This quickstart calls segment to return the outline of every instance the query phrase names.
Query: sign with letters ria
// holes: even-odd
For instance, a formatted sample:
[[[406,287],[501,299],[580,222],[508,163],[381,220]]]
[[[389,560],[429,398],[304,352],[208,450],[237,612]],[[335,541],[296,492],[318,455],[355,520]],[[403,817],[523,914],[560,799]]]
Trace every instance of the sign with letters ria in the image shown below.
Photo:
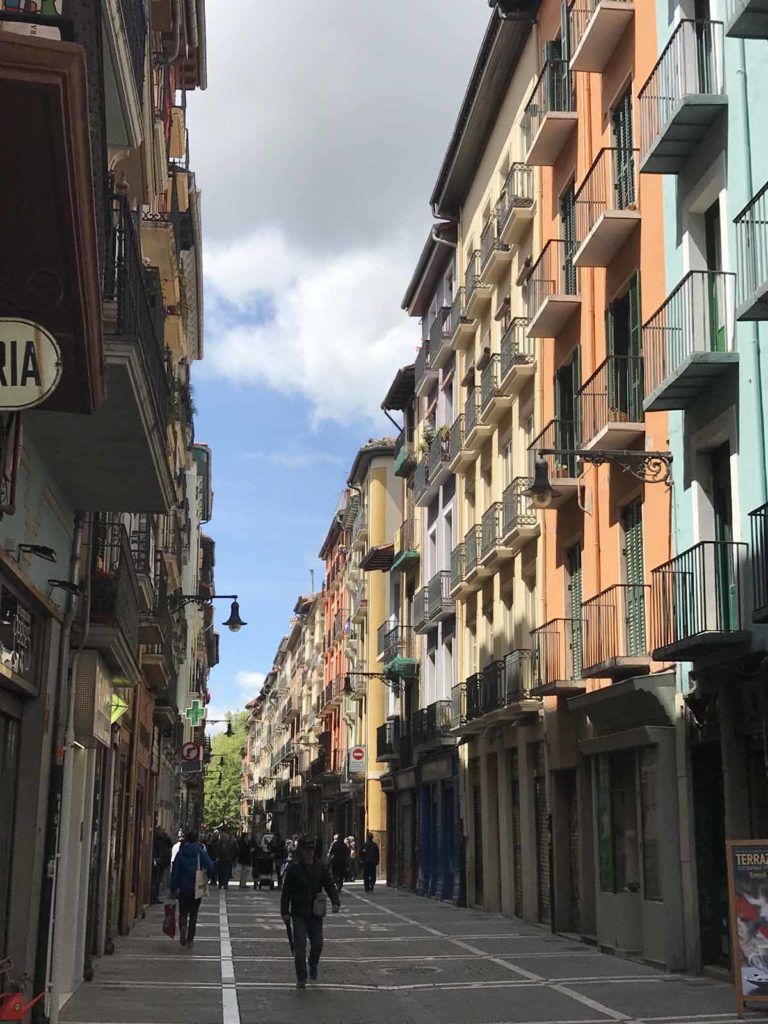
[[[749,840],[730,840],[726,843],[729,887],[731,950],[738,1014],[743,1015],[745,1003],[768,1003],[768,840]]]
[[[60,383],[62,372],[61,352],[56,339],[42,326],[26,319],[0,317],[0,411],[27,409],[39,405],[49,397]]]

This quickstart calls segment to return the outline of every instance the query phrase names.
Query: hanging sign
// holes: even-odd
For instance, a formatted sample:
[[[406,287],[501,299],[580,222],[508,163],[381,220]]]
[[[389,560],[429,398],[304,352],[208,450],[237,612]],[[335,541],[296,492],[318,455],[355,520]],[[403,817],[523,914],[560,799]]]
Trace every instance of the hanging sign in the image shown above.
[[[7,411],[32,408],[44,402],[59,385],[62,373],[61,353],[57,341],[45,328],[29,320],[0,317],[0,410]]]
[[[768,1003],[768,840],[730,840],[726,842],[729,894],[731,945],[738,1014],[742,1016],[745,1003]]]
[[[366,769],[366,748],[363,746],[354,746],[349,750],[348,765],[350,773],[363,773]]]
[[[182,760],[185,762],[191,762],[200,761],[202,756],[202,748],[200,744],[195,742],[186,742],[182,745],[181,752]]]

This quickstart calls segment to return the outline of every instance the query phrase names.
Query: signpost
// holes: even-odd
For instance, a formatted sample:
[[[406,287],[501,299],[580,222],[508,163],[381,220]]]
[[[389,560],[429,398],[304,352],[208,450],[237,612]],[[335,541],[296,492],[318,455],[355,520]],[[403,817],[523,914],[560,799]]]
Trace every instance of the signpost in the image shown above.
[[[768,1003],[768,840],[728,840],[726,844],[729,895],[731,945],[738,1014],[744,1014],[745,1003]]]
[[[8,411],[32,408],[44,402],[59,385],[62,374],[61,352],[56,339],[42,326],[26,319],[0,317],[0,410]]]
[[[364,773],[366,770],[366,748],[363,746],[355,746],[350,749],[348,757],[348,768],[350,774],[357,773]]]

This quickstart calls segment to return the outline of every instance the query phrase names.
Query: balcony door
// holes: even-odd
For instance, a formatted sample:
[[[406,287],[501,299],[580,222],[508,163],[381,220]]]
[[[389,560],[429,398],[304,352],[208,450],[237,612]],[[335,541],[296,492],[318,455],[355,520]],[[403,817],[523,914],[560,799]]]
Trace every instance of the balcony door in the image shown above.
[[[577,421],[578,413],[578,404],[576,400],[576,394],[580,386],[580,350],[577,346],[570,361],[559,368],[555,375],[555,409],[557,425],[555,445],[558,450],[573,450],[579,443],[580,432]],[[573,455],[558,460],[567,466],[568,475],[574,475],[575,469]]]
[[[715,570],[718,628],[724,630],[737,629],[737,618],[738,600],[732,555],[733,531],[733,521],[730,464],[730,445],[726,442],[711,452],[710,457],[712,488],[712,508],[714,520],[714,536],[717,543],[715,556],[716,560]]]
[[[614,149],[614,187],[616,191],[615,200],[617,209],[626,209],[636,203],[634,171],[633,146],[633,113],[631,89],[628,89],[611,111],[612,132]]]
[[[624,544],[622,553],[623,561],[623,577],[626,588],[624,609],[626,654],[631,657],[647,654],[644,599],[644,568],[641,502],[638,500],[627,506],[622,512],[621,519]]]
[[[572,259],[577,246],[576,212],[575,201],[575,183],[572,182],[561,197],[560,212],[562,235],[564,242],[563,287],[566,295],[577,295],[577,271]]]
[[[566,561],[568,576],[568,596],[569,616],[571,620],[571,670],[573,679],[581,678],[583,654],[582,629],[581,617],[582,613],[583,585],[582,552],[580,543],[570,548],[566,554]]]
[[[717,200],[705,211],[705,246],[708,274],[708,292],[707,296],[709,319],[709,335],[708,339],[710,350],[723,353],[726,349],[725,312],[725,297],[723,293],[723,269],[721,224],[719,199]]]
[[[642,419],[643,377],[641,360],[640,285],[639,272],[635,272],[626,294],[610,304],[606,312],[606,346],[609,359],[608,372],[608,390],[609,418],[636,422]]]
[[[698,91],[702,94],[708,94],[714,91],[713,74],[713,41],[710,4],[709,0],[695,0],[694,11],[696,34],[696,53],[698,76]]]

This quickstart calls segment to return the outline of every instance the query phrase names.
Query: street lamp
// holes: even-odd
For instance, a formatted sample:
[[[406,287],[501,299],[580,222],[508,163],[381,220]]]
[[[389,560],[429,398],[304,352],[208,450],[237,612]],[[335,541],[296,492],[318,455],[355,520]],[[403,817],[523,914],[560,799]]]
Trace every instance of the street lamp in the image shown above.
[[[557,491],[553,490],[549,478],[549,468],[545,456],[567,456],[588,464],[596,466],[607,464],[615,465],[645,483],[664,483],[669,481],[671,474],[672,453],[663,451],[599,450],[545,448],[538,450],[538,457],[534,464],[534,479],[530,487],[521,493],[529,499],[534,508],[547,509],[554,498],[559,496]]]
[[[229,618],[222,624],[233,632],[237,632],[248,623],[241,619],[237,595],[207,595],[199,594],[187,595],[177,592],[170,599],[171,610],[176,611],[190,603],[196,603],[202,606],[210,603],[215,600],[224,599],[232,601]]]
[[[378,678],[390,688],[395,696],[399,695],[401,687],[400,679],[396,674],[389,671],[383,672],[354,672],[345,674],[342,692],[345,696],[350,696],[353,692],[351,681],[351,677],[374,678]]]
[[[216,724],[221,724],[226,721],[227,727],[224,734],[227,737],[231,738],[234,734],[231,721],[230,719],[216,720],[211,720],[205,719],[205,726]],[[221,762],[223,764],[223,757]]]

